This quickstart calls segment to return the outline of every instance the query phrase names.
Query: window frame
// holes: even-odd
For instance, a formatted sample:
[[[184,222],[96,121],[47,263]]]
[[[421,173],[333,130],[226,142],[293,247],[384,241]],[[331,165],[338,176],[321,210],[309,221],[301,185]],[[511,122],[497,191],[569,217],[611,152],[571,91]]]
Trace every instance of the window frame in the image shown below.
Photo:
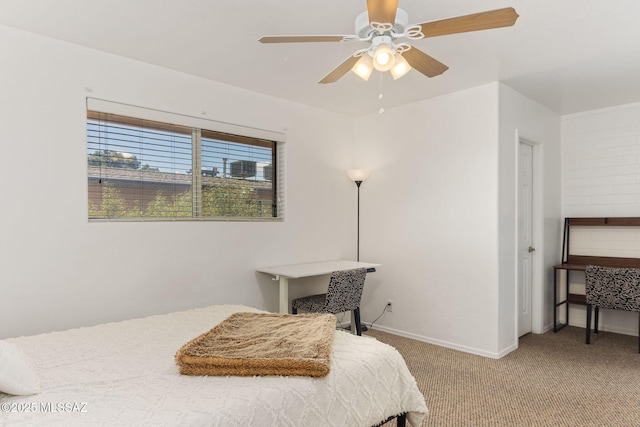
[[[87,157],[91,151],[89,131],[90,120],[95,120],[95,115],[105,114],[117,116],[125,122],[129,120],[131,125],[144,122],[154,124],[149,128],[168,126],[191,130],[191,155],[192,167],[190,175],[192,216],[145,216],[91,217],[90,206],[90,182],[93,177],[87,160],[87,217],[89,222],[128,222],[205,221],[283,222],[285,217],[284,192],[284,134],[205,119],[91,98],[87,98],[87,105],[85,122],[87,127],[86,142]],[[271,199],[270,216],[203,216],[203,203],[202,194],[203,190],[202,161],[202,138],[229,143],[244,144],[257,147],[268,147],[271,151]],[[223,179],[248,182],[252,181],[257,183],[261,180],[248,180],[228,177]],[[144,199],[140,197],[140,205],[144,205]],[[146,182],[140,177],[139,183]],[[254,202],[261,203],[257,197]]]

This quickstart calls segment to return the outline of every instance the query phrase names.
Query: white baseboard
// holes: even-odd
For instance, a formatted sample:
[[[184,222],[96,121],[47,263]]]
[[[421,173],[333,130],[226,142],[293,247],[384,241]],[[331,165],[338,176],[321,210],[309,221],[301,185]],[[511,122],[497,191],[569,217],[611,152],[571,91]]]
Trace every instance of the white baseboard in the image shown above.
[[[601,322],[598,328],[599,331],[615,333],[623,335],[638,336],[638,332],[637,328],[632,329],[623,327],[614,326],[603,324]],[[583,322],[578,322],[570,321],[570,326],[578,327],[586,329],[586,320]],[[594,321],[592,318],[592,328],[594,327],[593,323]]]
[[[490,352],[441,340],[431,338],[395,329],[379,325],[375,325],[375,329],[392,334],[443,347],[481,356],[496,359],[502,358],[504,356],[517,348],[516,344],[498,353]]]
[[[609,312],[616,312],[613,310],[601,309],[598,329],[601,331],[615,333],[625,335],[638,336],[638,313],[634,313],[634,315],[630,316],[629,315],[629,321],[622,321],[619,317],[611,322],[607,322]],[[579,307],[572,307],[570,311],[569,325],[582,328],[586,328],[586,307],[581,306]],[[592,315],[592,328],[594,327],[595,315]],[[633,321],[630,320],[633,317]]]

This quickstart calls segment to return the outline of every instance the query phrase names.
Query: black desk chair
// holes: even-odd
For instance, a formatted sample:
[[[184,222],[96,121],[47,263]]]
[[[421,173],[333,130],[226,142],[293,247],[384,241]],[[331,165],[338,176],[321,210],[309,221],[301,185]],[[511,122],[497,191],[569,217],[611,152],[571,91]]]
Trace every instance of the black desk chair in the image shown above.
[[[355,320],[357,335],[362,335],[360,316],[360,305],[367,268],[357,269],[333,272],[329,284],[327,293],[303,297],[292,300],[292,313],[297,314],[298,308],[308,312],[327,313],[335,314],[348,311],[353,311]]]
[[[586,301],[587,305],[586,334],[586,343],[590,344],[591,316],[593,307],[595,311],[595,320],[594,333],[598,333],[598,326],[599,308],[615,309],[620,310],[640,312],[640,268],[619,268],[588,265],[585,270],[586,274]],[[640,354],[640,319],[639,322],[639,332],[638,341]]]

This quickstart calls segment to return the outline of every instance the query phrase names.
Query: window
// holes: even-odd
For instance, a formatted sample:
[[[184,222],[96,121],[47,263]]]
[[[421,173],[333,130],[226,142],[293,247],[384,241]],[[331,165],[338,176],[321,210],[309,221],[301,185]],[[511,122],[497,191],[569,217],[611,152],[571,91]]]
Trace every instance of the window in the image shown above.
[[[236,219],[259,220],[282,218],[281,192],[278,184],[282,175],[278,173],[282,159],[275,141],[188,126],[88,110],[87,115],[88,213],[89,220],[117,219],[122,220],[193,220]]]

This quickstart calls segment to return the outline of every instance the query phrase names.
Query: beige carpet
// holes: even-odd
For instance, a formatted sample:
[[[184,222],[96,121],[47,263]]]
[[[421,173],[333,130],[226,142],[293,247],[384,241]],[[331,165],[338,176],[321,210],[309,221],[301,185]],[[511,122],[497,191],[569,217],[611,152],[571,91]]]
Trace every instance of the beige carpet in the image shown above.
[[[557,333],[549,332],[542,335],[530,334],[521,338],[519,348],[500,360],[486,358],[440,347],[374,330],[365,333],[397,348],[404,358],[425,397],[430,413],[424,426],[640,426],[640,357],[637,337],[601,332],[596,336],[592,335],[592,345],[584,344],[584,328],[566,327]]]

